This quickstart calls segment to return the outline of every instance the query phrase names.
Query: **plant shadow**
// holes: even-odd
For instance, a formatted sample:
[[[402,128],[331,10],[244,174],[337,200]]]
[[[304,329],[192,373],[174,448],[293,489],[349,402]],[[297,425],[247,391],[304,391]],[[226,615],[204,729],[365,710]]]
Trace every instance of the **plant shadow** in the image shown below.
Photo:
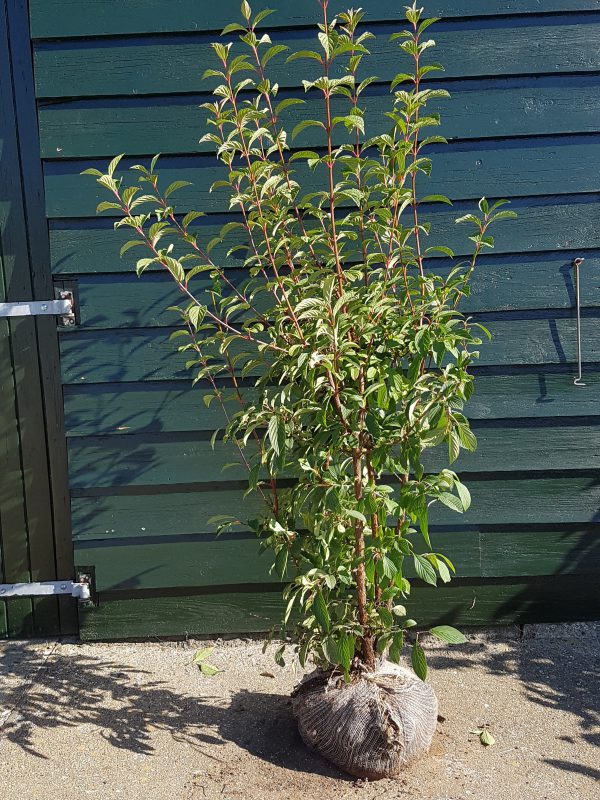
[[[231,750],[225,751],[226,745],[231,742],[255,757],[294,772],[320,775],[346,780],[350,779],[304,745],[297,731],[288,695],[240,690],[226,700],[220,697],[179,692],[162,680],[155,680],[152,672],[117,661],[91,657],[82,652],[69,656],[58,655],[43,662],[39,647],[27,642],[13,642],[0,653],[0,738],[13,743],[35,757],[45,760],[48,756],[39,748],[39,732],[84,726],[86,736],[94,730],[113,747],[146,756],[154,754],[153,737],[157,731],[168,732],[174,739],[196,749],[211,760],[223,762],[232,760]]]
[[[558,632],[536,635],[534,628],[525,628],[525,637],[511,639],[503,649],[488,650],[483,643],[469,643],[448,653],[432,652],[428,659],[433,669],[458,669],[472,667],[475,660],[491,675],[502,676],[513,674],[519,678],[523,696],[527,702],[537,704],[551,711],[561,711],[568,715],[561,718],[564,727],[556,737],[567,745],[572,745],[575,753],[581,741],[595,748],[600,747],[600,706],[597,693],[600,682],[600,642],[593,633],[599,629],[593,625],[584,627],[580,634],[577,625],[565,629],[565,636]],[[543,762],[557,769],[586,776],[596,780],[600,779],[600,770],[589,764],[583,764],[576,760],[545,758]]]

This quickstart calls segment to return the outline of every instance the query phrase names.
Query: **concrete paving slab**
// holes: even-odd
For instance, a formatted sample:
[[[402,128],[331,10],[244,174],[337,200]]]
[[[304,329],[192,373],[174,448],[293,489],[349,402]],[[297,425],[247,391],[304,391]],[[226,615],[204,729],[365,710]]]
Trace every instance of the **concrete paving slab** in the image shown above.
[[[263,654],[260,640],[217,641],[211,661],[222,670],[216,677],[203,677],[192,662],[193,653],[205,642],[93,644],[46,642],[0,643],[0,798],[22,800],[111,800],[376,800],[411,800],[596,800],[600,795],[600,625],[513,627],[469,635],[468,644],[450,648],[432,642],[429,649],[430,679],[438,695],[442,717],[430,756],[409,769],[400,780],[364,784],[344,775],[305,748],[296,731],[290,712],[289,693],[303,674],[298,666],[275,667],[271,653]],[[470,731],[486,723],[497,743],[486,749]]]

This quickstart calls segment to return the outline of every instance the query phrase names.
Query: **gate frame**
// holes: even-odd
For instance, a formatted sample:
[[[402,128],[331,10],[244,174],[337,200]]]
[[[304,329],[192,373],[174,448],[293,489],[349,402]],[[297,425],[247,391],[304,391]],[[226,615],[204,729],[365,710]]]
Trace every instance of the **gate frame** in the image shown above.
[[[5,350],[0,389],[0,416],[7,459],[13,459],[1,477],[5,499],[0,511],[0,545],[5,582],[61,580],[74,578],[74,571],[65,433],[56,320],[51,317],[27,318],[0,322],[0,346]],[[0,183],[7,190],[5,219],[0,208],[0,254],[3,246],[9,253],[0,264],[0,291],[8,302],[53,299],[55,292],[52,278],[33,73],[28,0],[0,0],[0,139],[4,140],[0,168]],[[11,600],[6,603],[6,634],[12,638],[78,633],[77,603],[69,597],[48,597],[44,598]]]

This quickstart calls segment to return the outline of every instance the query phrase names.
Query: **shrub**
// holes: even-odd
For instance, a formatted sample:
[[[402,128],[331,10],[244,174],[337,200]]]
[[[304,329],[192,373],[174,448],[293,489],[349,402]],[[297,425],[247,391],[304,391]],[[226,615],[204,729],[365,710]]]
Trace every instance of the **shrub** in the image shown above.
[[[224,190],[232,216],[215,240],[204,241],[201,210],[180,215],[172,196],[187,183],[178,181],[161,190],[155,157],[149,166],[134,165],[138,183],[114,176],[120,157],[112,160],[106,173],[87,169],[114,197],[97,208],[122,214],[115,227],[129,227],[135,235],[120,252],[142,244],[150,251],[136,263],[138,275],[156,266],[169,272],[182,294],[181,327],[175,334],[197,384],[211,387],[204,401],[220,403],[225,419],[224,438],[233,444],[249,473],[249,488],[264,499],[264,515],[250,524],[274,555],[274,570],[285,581],[286,610],[281,636],[292,634],[303,665],[311,655],[319,666],[345,674],[375,666],[378,653],[398,662],[407,630],[417,624],[408,613],[413,572],[427,584],[450,581],[455,566],[431,544],[427,518],[432,503],[442,503],[460,514],[470,506],[469,492],[449,465],[477,443],[462,409],[473,390],[472,366],[486,330],[460,312],[481,250],[493,246],[489,225],[515,214],[481,199],[478,211],[456,221],[471,226],[472,257],[458,262],[449,247],[429,244],[432,224],[422,216],[434,204],[451,204],[446,196],[418,192],[419,177],[431,175],[428,147],[446,140],[428,132],[441,122],[427,105],[449,94],[424,80],[443,68],[425,61],[434,43],[424,35],[431,23],[414,4],[406,10],[407,29],[391,37],[409,68],[391,80],[387,132],[371,134],[367,90],[376,78],[362,77],[372,34],[360,28],[363,12],[351,9],[330,20],[327,0],[322,0],[317,50],[292,52],[286,61],[302,60],[309,79],[302,81],[313,108],[321,97],[322,117],[300,120],[289,134],[285,122],[306,101],[294,96],[279,97],[278,86],[267,73],[287,49],[257,29],[271,11],[256,13],[243,1],[241,23],[226,26],[224,34],[236,34],[240,42],[213,43],[216,64],[204,76],[215,83],[213,102],[205,103],[209,128],[202,140],[213,144],[224,173],[211,190]],[[412,637],[412,667],[424,679],[427,668],[418,635]],[[427,452],[445,445],[448,467],[427,470]],[[447,642],[463,640],[456,629],[441,625],[431,631]],[[242,260],[244,281],[233,280],[230,266]],[[311,149],[291,149],[299,135],[313,144]]]

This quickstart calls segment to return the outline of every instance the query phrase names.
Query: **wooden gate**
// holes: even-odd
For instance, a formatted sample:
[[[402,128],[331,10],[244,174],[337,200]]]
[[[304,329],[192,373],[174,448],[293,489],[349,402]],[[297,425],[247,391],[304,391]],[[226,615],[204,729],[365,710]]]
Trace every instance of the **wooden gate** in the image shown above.
[[[192,179],[194,186],[181,192],[181,202],[208,212],[207,227],[218,231],[224,209],[208,188],[213,178],[213,158],[198,141],[204,126],[199,104],[210,97],[198,77],[209,62],[219,29],[239,15],[239,0],[212,3],[195,0],[29,0],[40,132],[53,275],[79,281],[82,325],[61,337],[62,379],[64,387],[76,561],[96,566],[100,605],[85,614],[81,635],[90,638],[265,630],[280,614],[279,588],[249,531],[216,539],[210,517],[236,508],[242,516],[253,511],[242,503],[243,476],[219,468],[230,456],[208,446],[215,412],[204,407],[168,337],[176,320],[164,310],[176,297],[160,273],[136,279],[129,258],[120,259],[111,220],[96,218],[97,187],[78,173],[88,166],[105,166],[110,156],[126,151],[125,166],[160,152],[167,179]],[[435,227],[459,254],[465,250],[453,221],[482,195],[510,197],[519,220],[497,230],[497,250],[481,262],[468,309],[493,330],[494,341],[483,349],[476,394],[468,410],[480,442],[478,453],[464,455],[459,467],[473,494],[473,507],[464,518],[440,514],[434,527],[435,542],[458,564],[459,580],[438,590],[415,589],[425,603],[418,619],[447,619],[464,624],[589,618],[599,615],[597,585],[600,570],[600,319],[600,201],[600,8],[598,0],[429,0],[426,11],[445,17],[434,31],[453,99],[443,108],[443,133],[453,140],[434,165],[437,186],[453,198],[456,208],[436,214]],[[399,68],[385,41],[399,26],[402,1],[368,0],[362,4],[376,33],[376,75],[389,79]],[[312,45],[317,8],[314,1],[278,0],[277,41]],[[573,387],[576,336],[571,260],[584,254],[582,289],[585,388]],[[298,62],[283,74],[281,91],[298,91],[301,76]],[[386,88],[369,88],[370,113],[382,115]]]
[[[62,418],[62,396],[58,370],[58,347],[55,317],[0,319],[0,563],[3,583],[72,579],[73,565],[66,465],[66,450]],[[49,262],[49,248],[43,194],[26,9],[19,3],[3,0],[0,6],[0,302],[16,302],[34,299],[46,300],[54,297]],[[34,599],[16,598],[0,603],[0,637],[24,637],[76,632],[76,604],[72,598],[47,597]]]

